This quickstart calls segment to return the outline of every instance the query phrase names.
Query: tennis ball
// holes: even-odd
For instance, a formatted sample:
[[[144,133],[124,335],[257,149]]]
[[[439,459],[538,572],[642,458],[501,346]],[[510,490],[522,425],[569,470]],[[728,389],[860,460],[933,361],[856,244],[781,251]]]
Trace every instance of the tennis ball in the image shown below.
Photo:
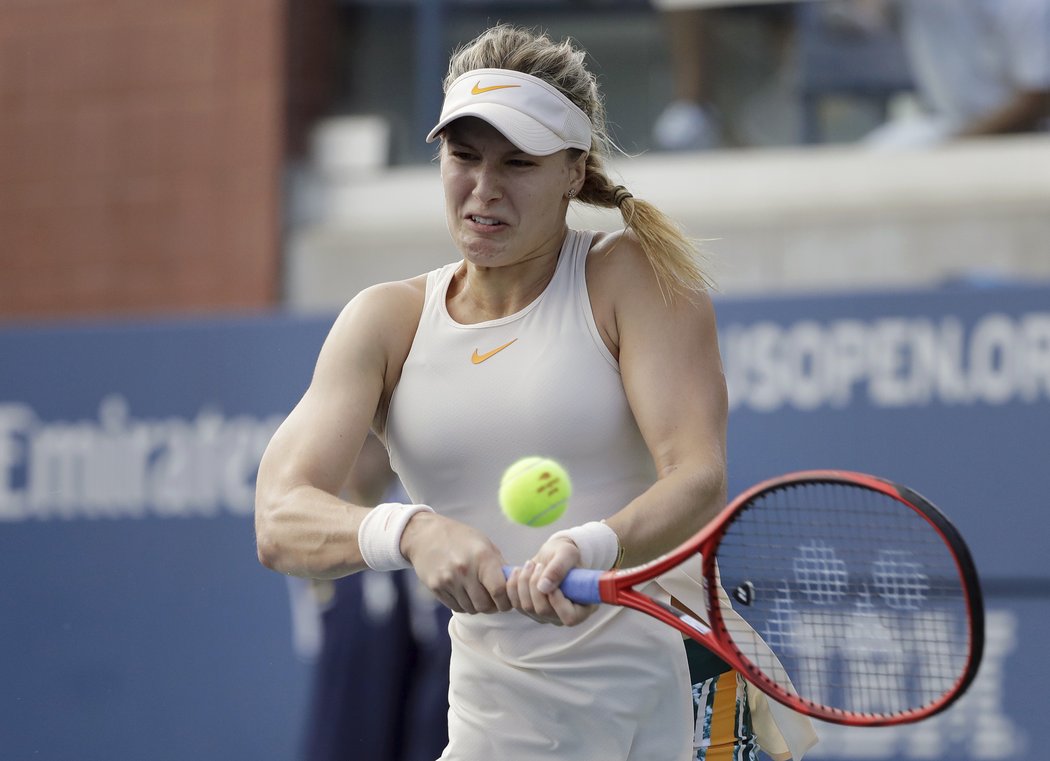
[[[563,515],[572,492],[571,482],[565,469],[554,460],[532,455],[518,460],[503,473],[499,490],[499,500],[502,511],[511,521],[528,526],[539,527],[552,523]]]

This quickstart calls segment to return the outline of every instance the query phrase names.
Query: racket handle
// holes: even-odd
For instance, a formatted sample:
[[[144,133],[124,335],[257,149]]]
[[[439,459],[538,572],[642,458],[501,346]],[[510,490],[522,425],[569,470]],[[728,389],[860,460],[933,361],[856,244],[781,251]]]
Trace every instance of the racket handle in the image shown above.
[[[570,570],[562,582],[560,588],[566,598],[576,603],[585,605],[602,603],[600,594],[599,581],[604,572],[597,570],[576,568]],[[503,566],[504,576],[509,577],[514,568],[510,566]]]

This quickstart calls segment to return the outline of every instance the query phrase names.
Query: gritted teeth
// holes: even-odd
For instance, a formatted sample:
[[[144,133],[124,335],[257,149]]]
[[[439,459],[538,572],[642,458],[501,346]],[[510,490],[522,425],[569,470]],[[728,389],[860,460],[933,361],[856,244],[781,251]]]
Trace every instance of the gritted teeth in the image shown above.
[[[483,217],[476,215],[471,215],[470,219],[475,222],[480,224],[489,225],[494,225],[501,224],[499,220],[492,218]]]

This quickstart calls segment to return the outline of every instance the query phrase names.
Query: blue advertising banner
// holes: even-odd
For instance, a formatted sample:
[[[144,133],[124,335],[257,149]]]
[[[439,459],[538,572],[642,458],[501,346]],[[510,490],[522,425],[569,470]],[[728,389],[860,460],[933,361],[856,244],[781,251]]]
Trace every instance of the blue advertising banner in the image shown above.
[[[818,467],[856,470],[882,476],[910,486],[941,507],[970,543],[986,592],[987,640],[981,671],[967,695],[944,714],[915,726],[881,729],[850,729],[821,725],[822,741],[806,758],[857,759],[1036,759],[1050,740],[1050,730],[1030,709],[1050,704],[1050,660],[1041,646],[1042,633],[1050,622],[1050,563],[1047,555],[1050,436],[1050,291],[1044,288],[1018,288],[952,289],[906,293],[718,301],[720,341],[730,393],[730,493],[779,473]]]
[[[253,485],[259,456],[276,427],[303,391],[331,318],[270,317],[78,326],[29,326],[0,329],[0,597],[0,758],[66,761],[298,759],[310,692],[309,648],[311,615],[300,586],[264,569],[256,562],[252,521]],[[1050,431],[1050,289],[1014,287],[835,296],[717,300],[723,358],[730,387],[730,492],[793,469],[858,469],[908,484],[942,508],[970,542],[987,593],[988,641],[981,672],[968,695],[948,712],[917,726],[876,730],[821,726],[822,741],[807,759],[1038,759],[1050,739],[1050,729],[1035,708],[1050,705],[1050,661],[1040,644],[1050,624],[1050,565],[1047,556]]]
[[[324,332],[317,322],[276,319],[0,330],[0,578],[0,758],[82,761],[294,758],[305,697],[306,667],[293,653],[287,584],[256,562],[252,524],[253,486],[258,460],[273,431],[304,389]]]
[[[1042,534],[1031,527],[1048,525],[1046,496],[1050,487],[1047,457],[1050,452],[1050,293],[1044,287],[929,291],[887,295],[821,296],[719,302],[720,344],[730,390],[731,419],[729,449],[732,485],[738,488],[782,471],[821,467],[860,470],[907,484],[944,509],[967,537],[985,538],[994,524],[996,540],[975,543],[975,560],[988,578],[1024,579],[1050,576]]]

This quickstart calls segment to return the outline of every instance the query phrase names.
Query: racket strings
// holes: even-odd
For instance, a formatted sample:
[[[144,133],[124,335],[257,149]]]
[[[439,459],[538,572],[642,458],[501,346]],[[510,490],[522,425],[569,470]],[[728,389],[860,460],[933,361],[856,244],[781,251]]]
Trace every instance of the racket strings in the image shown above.
[[[956,558],[943,537],[918,510],[886,494],[847,484],[817,482],[786,486],[766,493],[737,515],[720,541],[716,554],[722,589],[727,593],[722,604],[725,628],[738,651],[781,689],[814,704],[855,714],[899,714],[934,704],[952,691],[966,669],[972,644],[966,591]]]

